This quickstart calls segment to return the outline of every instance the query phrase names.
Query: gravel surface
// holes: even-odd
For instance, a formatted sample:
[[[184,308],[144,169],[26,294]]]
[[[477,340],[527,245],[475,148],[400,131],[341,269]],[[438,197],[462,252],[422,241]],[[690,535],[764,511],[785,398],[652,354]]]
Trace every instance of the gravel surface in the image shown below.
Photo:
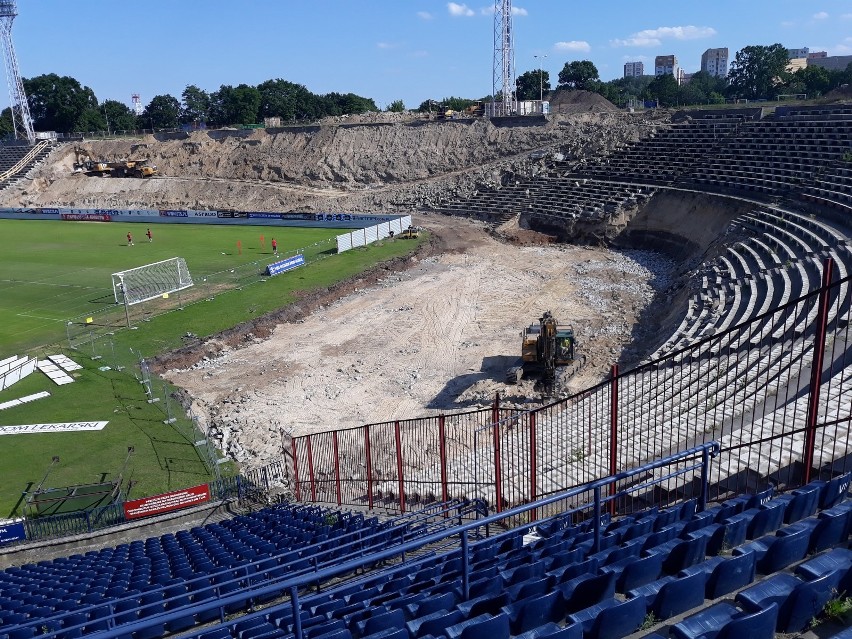
[[[656,286],[665,281],[671,262],[647,252],[624,252],[559,245],[519,246],[494,239],[479,225],[457,219],[431,216],[418,221],[435,233],[467,237],[463,254],[453,250],[418,261],[412,267],[324,307],[300,322],[280,324],[268,339],[257,339],[239,348],[221,346],[219,356],[207,357],[188,368],[167,370],[166,376],[189,393],[195,413],[202,415],[212,436],[231,457],[248,466],[262,465],[278,455],[287,436],[439,413],[489,403],[498,390],[507,402],[530,407],[539,399],[530,386],[504,385],[505,370],[518,360],[522,328],[550,309],[561,323],[573,324],[588,364],[564,390],[584,387],[599,380],[618,357],[636,319],[652,298]]]

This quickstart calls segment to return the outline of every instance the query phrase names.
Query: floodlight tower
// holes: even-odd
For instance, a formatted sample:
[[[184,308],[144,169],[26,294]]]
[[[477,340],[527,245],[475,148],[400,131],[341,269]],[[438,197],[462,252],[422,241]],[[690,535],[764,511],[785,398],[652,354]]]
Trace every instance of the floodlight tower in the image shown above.
[[[511,0],[495,0],[494,11],[494,42],[493,65],[492,115],[510,115],[516,111],[515,86],[514,45],[512,26],[512,13]],[[497,98],[497,93],[501,93],[501,100]]]
[[[25,92],[13,45],[11,33],[13,20],[18,14],[16,0],[0,0],[0,37],[2,41],[10,98],[10,108],[12,116],[15,139],[26,139],[31,144],[35,142],[35,135]]]
[[[141,100],[140,94],[134,93],[132,95],[133,113],[138,116],[143,114],[144,109],[142,105]]]

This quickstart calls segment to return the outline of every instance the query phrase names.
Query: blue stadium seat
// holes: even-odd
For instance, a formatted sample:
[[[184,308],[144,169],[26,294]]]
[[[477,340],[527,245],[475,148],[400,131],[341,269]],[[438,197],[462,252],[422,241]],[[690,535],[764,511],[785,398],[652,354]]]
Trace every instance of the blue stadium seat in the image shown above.
[[[646,603],[643,598],[639,597],[617,602],[613,605],[602,610],[594,617],[588,634],[595,639],[619,639],[633,633],[643,624],[646,613]]]
[[[700,606],[704,600],[706,576],[700,572],[693,574],[676,578],[663,584],[654,598],[648,600],[649,610],[659,619],[666,619],[683,613],[692,608]],[[637,597],[642,595],[637,592]]]
[[[778,612],[777,605],[773,604],[761,610],[751,613],[741,614],[733,618],[722,627],[717,639],[741,639],[746,636],[750,639],[774,639],[776,622]]]
[[[852,529],[852,502],[846,502],[820,512],[816,519],[811,518],[802,522],[812,528],[808,552],[813,553],[832,548],[846,539]]]
[[[561,627],[555,623],[548,623],[528,631],[515,636],[518,639],[582,639],[583,635],[582,628],[579,624],[571,624]]]
[[[754,581],[756,570],[756,554],[752,552],[743,552],[718,562],[708,577],[705,589],[705,596],[709,599],[716,599],[746,586]]]
[[[819,486],[821,490],[820,503],[820,509],[827,509],[838,505],[846,499],[850,485],[850,479],[852,479],[852,472],[847,472],[826,482],[817,481],[812,483]]]
[[[768,575],[776,572],[796,561],[800,560],[806,556],[810,539],[810,530],[804,523],[800,522],[779,530],[775,536],[764,537],[744,545],[734,550],[734,554],[741,554],[745,552],[753,551],[756,556],[756,566],[759,573]]]
[[[520,600],[502,608],[502,612],[506,614],[509,621],[512,634],[518,634],[529,631],[548,622],[556,622],[564,617],[564,601],[559,591],[554,591],[542,595]]]
[[[811,516],[815,514],[819,506],[821,490],[819,486],[815,484],[808,484],[789,493],[777,496],[772,500],[778,503],[784,504],[785,510],[784,519],[784,523],[788,524],[796,522]]]
[[[803,629],[822,609],[825,604],[833,595],[840,582],[842,575],[840,571],[831,571],[811,581],[803,581],[790,574],[779,574],[742,591],[737,595],[736,600],[751,611],[763,610],[773,603],[778,606],[776,630],[780,632],[797,632]]]
[[[664,555],[660,553],[652,553],[645,557],[629,557],[615,563],[602,567],[602,571],[613,572],[617,573],[616,592],[623,593],[656,580],[662,574]]]
[[[565,600],[565,610],[568,615],[593,605],[605,599],[614,597],[615,591],[615,573],[604,573],[596,576],[580,576],[560,585],[559,588]]]
[[[456,609],[451,611],[440,611],[408,621],[406,625],[412,638],[416,639],[429,635],[443,635],[446,628],[465,620],[465,615]]]
[[[357,624],[359,635],[365,635],[372,634],[387,630],[404,628],[406,620],[403,610],[396,610],[373,615],[363,622]]]
[[[847,575],[852,567],[852,550],[845,548],[835,548],[830,551],[817,556],[802,563],[796,567],[795,573],[805,580],[814,580],[834,571],[840,571],[843,575]],[[847,590],[842,580],[839,588],[842,592]]]
[[[440,611],[448,611],[455,605],[457,598],[451,593],[445,593],[441,595],[428,597],[426,596],[421,600],[405,605],[403,609],[409,619],[420,617]]]
[[[480,615],[449,627],[446,629],[445,633],[448,639],[509,639],[510,635],[510,630],[508,617],[504,614],[500,613],[493,616],[489,615]]]

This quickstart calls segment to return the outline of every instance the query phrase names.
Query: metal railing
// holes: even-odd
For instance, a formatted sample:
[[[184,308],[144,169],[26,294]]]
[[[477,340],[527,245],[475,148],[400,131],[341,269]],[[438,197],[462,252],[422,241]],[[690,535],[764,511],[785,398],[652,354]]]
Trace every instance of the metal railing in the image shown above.
[[[292,485],[297,499],[355,505],[409,507],[414,504],[453,497],[483,498],[496,512],[623,471],[711,440],[720,440],[721,454],[715,461],[714,499],[769,483],[791,487],[852,468],[849,434],[852,409],[852,338],[849,334],[850,276],[831,283],[831,260],[823,268],[823,285],[817,290],[664,357],[623,373],[613,365],[610,379],[553,404],[529,411],[501,411],[498,398],[491,410],[406,420],[296,437],[291,441]]]
[[[46,639],[80,630],[93,622],[63,624],[63,619],[71,615],[76,617],[107,605],[109,613],[97,617],[108,624],[108,629],[88,634],[93,639],[109,639],[155,628],[192,616],[216,611],[224,624],[226,611],[240,608],[253,610],[254,601],[289,594],[290,602],[279,605],[292,607],[295,627],[293,631],[296,639],[303,639],[299,613],[311,598],[300,595],[313,586],[354,575],[387,561],[403,561],[402,571],[407,574],[436,553],[431,552],[418,558],[424,551],[438,547],[445,553],[456,553],[461,560],[462,596],[469,598],[473,556],[476,544],[470,541],[488,537],[492,528],[522,522],[513,533],[535,526],[535,511],[557,507],[566,521],[588,521],[592,540],[591,553],[600,548],[607,507],[645,495],[657,495],[656,505],[665,506],[679,502],[676,497],[667,497],[657,489],[663,485],[688,481],[691,476],[699,477],[695,510],[703,511],[709,495],[711,460],[719,451],[718,443],[710,442],[623,473],[591,482],[526,505],[464,523],[455,523],[454,517],[447,517],[448,525],[435,532],[423,532],[422,526],[412,526],[412,522],[422,522],[422,515],[412,513],[402,526],[365,535],[353,531],[352,551],[341,556],[337,543],[332,544],[326,561],[309,561],[309,566],[300,574],[284,571],[285,577],[264,576],[257,561],[221,571],[230,579],[217,580],[205,575],[184,581],[187,588],[197,589],[202,580],[215,596],[205,602],[186,605],[186,595],[164,596],[168,586],[145,592],[153,603],[140,603],[133,611],[140,619],[126,623],[116,623],[116,618],[127,614],[127,608],[121,604],[137,599],[131,596],[23,623],[6,630],[13,632],[26,628],[38,628],[40,636]],[[437,508],[433,513],[433,521],[451,512]],[[482,512],[472,503],[470,513],[478,517]],[[269,614],[268,609],[241,618]],[[278,557],[278,565],[286,565],[286,560]],[[212,630],[206,627],[191,636]],[[303,551],[295,550],[294,557]]]

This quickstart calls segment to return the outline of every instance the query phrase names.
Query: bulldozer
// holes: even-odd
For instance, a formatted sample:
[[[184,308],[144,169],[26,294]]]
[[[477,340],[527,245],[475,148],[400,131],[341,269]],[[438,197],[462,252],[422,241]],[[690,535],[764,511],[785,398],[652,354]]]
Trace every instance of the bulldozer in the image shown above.
[[[549,311],[544,313],[537,324],[531,324],[522,332],[521,357],[521,365],[512,367],[507,372],[506,382],[518,384],[524,375],[538,374],[542,386],[545,390],[551,390],[556,386],[557,367],[573,366],[572,373],[578,371],[585,361],[585,357],[576,355],[576,339],[572,326],[560,326],[553,314]]]
[[[145,178],[157,175],[157,167],[149,163],[148,159],[129,160],[113,162],[98,160],[93,160],[85,149],[75,148],[77,159],[74,165],[75,171],[83,173],[88,176],[107,177],[126,177]]]

